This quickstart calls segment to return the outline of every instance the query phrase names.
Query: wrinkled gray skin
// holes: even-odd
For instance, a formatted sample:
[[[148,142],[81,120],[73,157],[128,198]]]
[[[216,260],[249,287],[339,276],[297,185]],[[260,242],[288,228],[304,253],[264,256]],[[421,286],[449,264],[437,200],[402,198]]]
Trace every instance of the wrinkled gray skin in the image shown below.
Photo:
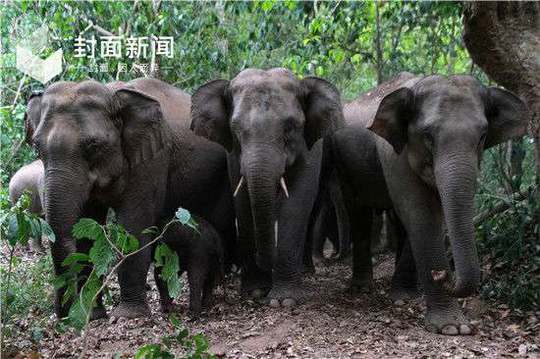
[[[168,229],[163,238],[163,242],[178,254],[180,267],[179,276],[186,271],[190,290],[190,298],[189,307],[193,316],[198,316],[203,308],[208,309],[212,303],[214,287],[224,279],[224,249],[221,237],[209,222],[198,216],[193,216],[198,225],[197,232],[189,227],[176,223]],[[166,283],[160,276],[163,267],[154,266],[154,276],[160,295],[161,312],[168,313],[174,311],[173,300],[169,295]]]
[[[192,100],[192,127],[196,133],[222,144],[228,151],[230,179],[234,190],[243,176],[243,184],[238,191],[235,201],[242,266],[242,294],[261,298],[267,293],[266,299],[272,306],[293,305],[304,295],[301,283],[303,268],[302,258],[310,213],[317,193],[321,159],[322,143],[313,146],[319,140],[341,126],[343,122],[342,107],[338,90],[331,84],[321,79],[309,77],[299,81],[289,70],[278,68],[269,70],[246,69],[230,81],[222,80],[213,81],[199,88],[194,94]],[[280,185],[281,177],[285,181],[289,195],[288,199]]]
[[[418,77],[404,73],[346,105],[344,111],[348,127],[336,133],[332,141],[341,181],[349,183],[354,192],[346,194],[346,199],[355,194],[358,201],[352,204],[356,216],[352,219],[352,235],[361,237],[362,228],[369,228],[369,216],[359,217],[361,213],[373,208],[385,209],[394,206],[408,240],[401,255],[392,284],[393,295],[405,294],[416,285],[414,263],[425,295],[427,310],[425,321],[428,330],[449,335],[471,334],[471,327],[459,308],[456,298],[469,296],[476,292],[481,277],[474,239],[473,217],[475,185],[483,150],[512,138],[524,135],[527,122],[525,105],[516,96],[502,89],[485,87],[470,76],[438,76]],[[363,246],[364,257],[355,254],[353,284],[368,285],[372,279],[369,243]],[[450,272],[443,239],[444,228],[448,229],[455,266],[455,278]],[[412,247],[412,253],[407,248],[407,243]]]
[[[42,202],[43,196],[43,189],[44,185],[43,181],[44,177],[44,168],[41,160],[37,160],[20,168],[11,178],[9,184],[9,198],[12,205],[16,203],[25,191],[29,193],[31,200],[30,212],[41,217],[43,214]],[[42,252],[44,249],[40,238],[32,238],[32,247],[37,251]]]
[[[88,250],[88,244],[79,241],[75,243],[71,235],[72,226],[82,217],[92,217],[103,224],[108,206],[114,209],[119,223],[138,238],[142,247],[151,239],[150,235],[140,233],[145,229],[172,218],[176,209],[181,206],[207,219],[226,239],[234,237],[234,217],[231,192],[227,177],[226,153],[221,146],[193,134],[189,129],[190,111],[190,97],[182,91],[160,81],[152,79],[137,79],[125,84],[113,83],[107,86],[94,81],[56,83],[48,87],[42,95],[33,96],[29,101],[26,119],[27,137],[37,150],[45,168],[45,208],[46,218],[58,238],[50,247],[56,274],[64,273],[62,262],[71,252]],[[146,276],[151,260],[151,247],[127,259],[119,269],[120,302],[111,315],[118,317],[133,317],[149,315],[145,290]],[[68,306],[60,303],[63,291],[59,290],[56,297],[56,313],[60,317],[67,315]],[[104,307],[98,306],[93,317],[105,316]]]
[[[331,176],[327,182],[324,178],[321,179],[319,193],[311,217],[308,232],[308,238],[304,262],[308,272],[315,272],[312,257],[316,258],[317,262],[323,262],[346,259],[350,254],[351,241],[350,243],[349,221],[348,214],[344,205],[344,200],[337,176],[333,177]],[[333,251],[329,259],[324,256],[324,246],[327,239],[332,243]]]

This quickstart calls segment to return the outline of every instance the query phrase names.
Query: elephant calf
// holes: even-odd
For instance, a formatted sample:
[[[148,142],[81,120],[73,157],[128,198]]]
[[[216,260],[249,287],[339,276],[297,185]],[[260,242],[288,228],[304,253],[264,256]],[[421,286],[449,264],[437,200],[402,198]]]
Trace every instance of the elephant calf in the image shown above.
[[[203,307],[209,307],[212,301],[213,288],[222,280],[224,274],[224,248],[221,237],[210,223],[195,215],[195,220],[199,225],[197,231],[177,223],[173,224],[164,235],[164,242],[179,255],[180,274],[187,272],[190,291],[190,310],[194,315],[198,315]],[[154,276],[160,295],[161,310],[165,313],[171,312],[173,308],[173,299],[169,296],[166,283],[161,277],[162,267],[155,267]]]
[[[43,192],[44,166],[41,160],[37,160],[22,167],[14,174],[9,183],[9,199],[13,206],[16,203],[25,191],[29,192],[31,203],[30,212],[39,216],[41,216],[43,212],[42,204]],[[35,250],[40,252],[44,250],[41,242],[41,238],[33,238],[32,244]]]

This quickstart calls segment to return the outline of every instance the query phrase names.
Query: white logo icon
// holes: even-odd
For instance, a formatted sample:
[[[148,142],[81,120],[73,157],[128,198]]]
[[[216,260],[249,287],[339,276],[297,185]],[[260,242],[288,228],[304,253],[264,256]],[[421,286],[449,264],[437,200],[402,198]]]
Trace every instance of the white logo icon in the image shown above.
[[[62,57],[63,53],[62,48],[56,51],[45,59],[41,59],[39,55],[46,47],[48,43],[48,30],[46,26],[41,26],[32,36],[18,44],[16,47],[16,65],[17,69],[44,84],[51,80],[54,77],[61,73],[62,69]]]

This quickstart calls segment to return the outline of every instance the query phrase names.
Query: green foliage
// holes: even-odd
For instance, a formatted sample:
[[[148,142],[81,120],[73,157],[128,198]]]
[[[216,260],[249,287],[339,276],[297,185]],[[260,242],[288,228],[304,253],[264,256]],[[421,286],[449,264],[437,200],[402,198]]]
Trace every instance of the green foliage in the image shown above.
[[[7,288],[6,281],[8,274],[8,268],[0,266],[0,275],[2,279],[2,297],[1,301],[2,311],[2,331],[4,336],[16,338],[19,333],[31,330],[37,334],[31,337],[39,342],[39,334],[46,325],[47,320],[53,312],[51,283],[53,276],[52,262],[49,256],[45,256],[35,261],[30,262],[24,261],[19,256],[14,256],[12,260],[11,283]],[[10,308],[6,312],[5,308]]]
[[[51,44],[44,50],[44,54],[62,47],[65,60],[65,71],[52,81],[76,81],[91,78],[104,82],[119,80],[126,81],[143,76],[139,71],[118,72],[121,62],[131,71],[134,64],[149,62],[130,58],[101,58],[98,47],[95,59],[75,58],[75,38],[82,33],[86,38],[103,36],[94,28],[89,26],[89,20],[112,33],[137,36],[161,35],[174,37],[174,58],[159,57],[159,78],[188,91],[216,78],[231,78],[244,68],[287,67],[300,76],[317,75],[334,82],[348,100],[403,70],[422,74],[439,73],[482,73],[471,66],[471,61],[461,42],[461,4],[456,2],[306,2],[284,1],[224,2],[161,2],[158,9],[150,2],[60,2],[48,0],[38,2],[9,2],[3,7],[0,33],[3,45],[0,61],[2,68],[0,83],[3,93],[0,106],[0,159],[3,165],[0,177],[4,183],[22,164],[30,162],[35,156],[31,148],[25,144],[23,119],[28,95],[34,90],[41,90],[44,86],[15,70],[15,47],[18,41],[28,38],[40,25],[47,24],[51,34]],[[378,11],[380,40],[377,47],[376,7]],[[95,71],[102,65],[109,67],[107,72]]]
[[[18,282],[25,274],[21,272],[20,259],[14,254],[18,246],[26,246],[31,238],[41,238],[46,235],[50,241],[55,241],[55,236],[47,222],[30,212],[31,199],[27,192],[23,194],[16,203],[9,209],[7,201],[2,200],[0,211],[0,233],[3,244],[8,250],[7,256],[7,269],[3,265],[0,269],[2,288],[0,295],[0,309],[2,313],[2,324],[1,341],[3,345],[4,334],[9,332],[13,325],[11,318],[15,315],[23,315],[24,311],[29,309],[35,298],[31,295],[35,293],[43,294],[44,289],[43,272],[30,270],[36,277],[26,281]],[[17,285],[13,284],[17,279]],[[46,306],[43,306],[44,311]]]
[[[56,288],[66,287],[63,299],[63,304],[73,301],[68,316],[68,324],[79,330],[83,329],[89,319],[90,314],[96,303],[96,299],[99,293],[107,290],[107,286],[111,275],[127,257],[135,254],[144,249],[144,247],[139,248],[139,241],[116,221],[114,212],[110,209],[106,225],[101,225],[91,218],[82,218],[73,226],[72,235],[77,240],[89,240],[93,242],[88,255],[83,253],[72,253],[63,261],[66,271],[55,279],[54,284]],[[178,275],[179,271],[179,259],[177,253],[173,251],[165,244],[159,242],[169,227],[174,224],[179,223],[196,230],[198,225],[187,209],[179,208],[174,219],[167,223],[158,235],[156,227],[149,228],[142,232],[149,234],[157,234],[150,244],[155,244],[155,266],[162,267],[161,277],[167,284],[170,296],[175,298],[180,295],[182,287],[181,279]],[[79,291],[78,284],[82,271],[90,266],[93,268]],[[150,346],[146,355],[152,355],[154,348]]]
[[[55,236],[52,230],[46,221],[34,214],[30,212],[31,202],[31,197],[26,191],[19,199],[17,203],[9,209],[3,208],[0,213],[0,232],[3,240],[7,241],[9,247],[14,248],[19,244],[25,246],[28,242],[31,238],[40,238],[45,235],[51,242],[55,242]]]
[[[503,202],[509,203],[510,208],[503,212],[493,215],[477,227],[478,248],[483,272],[483,280],[480,292],[483,297],[504,302],[516,309],[532,310],[540,306],[540,245],[538,241],[540,234],[540,226],[537,215],[540,204],[536,202],[536,195],[532,190],[525,201],[514,201],[510,199],[509,193],[536,187],[534,156],[532,149],[532,140],[524,139],[490,149],[484,156],[483,170],[478,182],[480,186],[477,197],[478,212],[484,212]],[[524,146],[526,154],[518,170],[514,173],[507,159],[509,152],[514,151],[516,146]]]
[[[177,253],[173,251],[165,244],[159,244],[156,248],[154,258],[154,265],[157,267],[163,267],[160,276],[166,283],[170,297],[176,298],[180,295],[182,287],[181,285],[181,281],[178,275],[179,271],[179,259]]]
[[[170,321],[175,329],[175,334],[161,338],[161,344],[147,344],[138,349],[134,356],[135,359],[152,359],[173,358],[177,357],[171,352],[175,346],[179,346],[183,353],[181,358],[188,359],[215,358],[215,356],[208,351],[209,345],[207,338],[201,333],[195,334],[191,334],[187,328],[185,328],[177,317],[171,315]]]

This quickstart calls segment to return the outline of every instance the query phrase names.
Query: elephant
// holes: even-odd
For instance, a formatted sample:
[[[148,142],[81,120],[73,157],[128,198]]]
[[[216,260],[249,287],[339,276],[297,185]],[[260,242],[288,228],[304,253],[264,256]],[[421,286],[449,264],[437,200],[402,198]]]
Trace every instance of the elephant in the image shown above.
[[[212,302],[213,290],[217,284],[223,281],[225,271],[224,254],[224,248],[221,236],[208,221],[198,216],[193,216],[198,225],[196,230],[175,222],[164,235],[163,242],[178,254],[180,269],[179,275],[187,272],[190,294],[189,308],[194,316],[198,316],[203,308],[209,308]],[[162,267],[154,265],[154,278],[160,294],[161,311],[168,314],[173,308],[173,300],[170,296],[165,282],[161,277]]]
[[[11,177],[9,184],[9,198],[12,205],[16,203],[22,195],[25,190],[30,194],[31,203],[30,212],[41,217],[43,213],[42,203],[43,195],[43,185],[44,169],[42,161],[36,160],[22,167]],[[39,252],[43,252],[44,250],[41,238],[32,238],[32,245],[33,249]]]
[[[512,138],[523,136],[528,122],[526,105],[512,93],[496,87],[486,87],[473,77],[466,75],[434,75],[422,77],[407,73],[402,73],[393,79],[362,95],[356,100],[343,105],[347,128],[336,131],[329,142],[344,193],[348,207],[354,244],[353,285],[366,286],[371,284],[373,276],[369,242],[355,239],[366,238],[372,220],[370,210],[394,208],[398,220],[398,238],[404,238],[392,282],[392,294],[397,297],[416,290],[417,278],[422,287],[427,307],[425,316],[426,328],[431,331],[448,335],[471,334],[472,327],[461,311],[456,298],[474,295],[480,283],[479,261],[474,241],[473,215],[475,187],[483,150]],[[444,243],[445,228],[450,239],[455,267],[455,277],[450,271]]]
[[[315,203],[311,218],[308,231],[308,241],[306,247],[305,259],[306,267],[314,269],[312,257],[316,258],[318,262],[325,262],[330,263],[336,260],[345,260],[350,254],[351,242],[350,244],[349,221],[337,176],[334,172],[333,176],[325,180],[325,176],[321,176],[319,194]],[[329,258],[324,256],[324,248],[326,240],[330,241],[334,250]]]
[[[117,82],[107,85],[91,80],[79,82],[58,82],[51,85],[42,93],[33,95],[29,100],[25,121],[28,140],[32,143],[44,165],[45,175],[45,215],[57,238],[50,247],[56,276],[65,272],[62,262],[71,252],[88,250],[88,243],[73,240],[71,232],[73,225],[82,217],[93,218],[103,224],[109,207],[115,211],[118,223],[138,239],[142,248],[153,238],[146,228],[159,225],[173,217],[177,208],[181,206],[209,221],[223,237],[224,241],[234,241],[235,236],[232,192],[229,186],[226,153],[220,145],[196,135],[190,130],[190,96],[181,90],[156,79],[142,78],[124,84]],[[111,314],[116,317],[136,317],[149,315],[145,289],[147,273],[151,262],[151,246],[125,260],[119,268],[120,301]],[[68,314],[69,304],[62,304],[63,288],[56,292],[55,311],[59,318]],[[93,313],[94,318],[103,317],[107,314],[99,302]]]
[[[305,290],[302,285],[303,254],[310,214],[317,194],[322,154],[322,139],[344,124],[341,101],[339,91],[329,82],[316,77],[296,78],[288,69],[274,68],[269,70],[253,69],[242,70],[233,80],[215,80],[204,85],[195,91],[192,97],[192,129],[198,134],[221,144],[228,150],[229,172],[231,185],[235,190],[235,205],[239,236],[239,250],[242,261],[241,295],[260,299],[272,306],[292,306],[305,297]]]

